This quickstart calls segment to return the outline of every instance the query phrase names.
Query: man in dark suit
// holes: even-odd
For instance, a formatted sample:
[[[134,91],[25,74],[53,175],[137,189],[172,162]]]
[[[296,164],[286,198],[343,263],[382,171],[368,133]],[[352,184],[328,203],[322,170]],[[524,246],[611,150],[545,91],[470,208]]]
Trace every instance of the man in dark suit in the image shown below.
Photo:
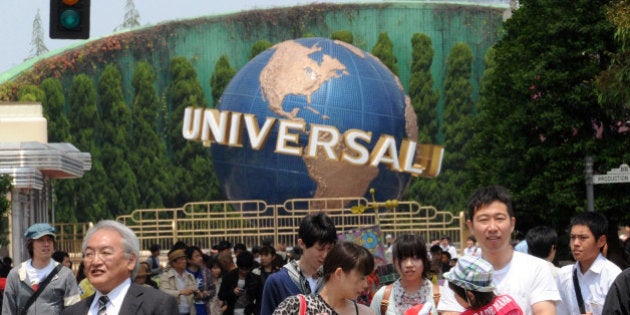
[[[159,314],[170,315],[179,313],[176,299],[156,289],[133,284],[131,280],[137,273],[139,253],[139,241],[134,232],[124,225],[116,221],[106,220],[100,222],[88,230],[82,245],[83,261],[87,278],[96,290],[95,294],[80,302],[65,309],[62,314],[76,315],[95,314],[121,315],[128,314],[138,315],[151,314]]]

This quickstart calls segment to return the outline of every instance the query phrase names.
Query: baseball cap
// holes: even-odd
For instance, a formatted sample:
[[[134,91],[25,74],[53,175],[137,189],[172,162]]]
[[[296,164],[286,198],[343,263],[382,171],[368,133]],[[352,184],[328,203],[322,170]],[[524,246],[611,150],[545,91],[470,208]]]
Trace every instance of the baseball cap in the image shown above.
[[[43,236],[48,235],[52,236],[54,239],[55,235],[55,229],[47,223],[37,223],[32,225],[31,225],[24,234],[27,240],[35,239],[39,239]]]
[[[185,250],[183,249],[176,249],[167,254],[169,262],[171,262],[177,259],[182,257],[186,257]]]
[[[450,271],[443,274],[444,278],[451,283],[468,290],[480,292],[491,292],[496,288],[492,280],[492,272],[493,268],[491,264],[482,258],[466,255],[459,259],[457,263]]]

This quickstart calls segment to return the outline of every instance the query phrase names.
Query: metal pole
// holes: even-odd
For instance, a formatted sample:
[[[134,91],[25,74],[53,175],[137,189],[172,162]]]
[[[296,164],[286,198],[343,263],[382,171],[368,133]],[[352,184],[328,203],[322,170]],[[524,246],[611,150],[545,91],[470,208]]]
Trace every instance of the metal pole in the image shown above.
[[[585,160],[585,180],[586,184],[587,202],[587,210],[590,212],[594,212],[594,200],[593,177],[593,161],[591,156],[587,156]]]

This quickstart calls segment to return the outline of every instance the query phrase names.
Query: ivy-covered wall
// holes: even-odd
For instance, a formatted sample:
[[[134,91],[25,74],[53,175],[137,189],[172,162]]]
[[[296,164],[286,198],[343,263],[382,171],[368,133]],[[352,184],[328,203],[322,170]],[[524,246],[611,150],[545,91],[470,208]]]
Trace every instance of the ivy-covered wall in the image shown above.
[[[503,9],[489,6],[424,3],[395,3],[379,4],[317,4],[305,6],[250,11],[229,15],[205,17],[162,24],[95,40],[36,62],[33,67],[18,74],[0,87],[0,100],[15,100],[18,86],[24,83],[38,83],[46,77],[52,76],[61,78],[65,87],[70,84],[72,76],[78,73],[85,73],[96,78],[108,62],[118,63],[122,73],[126,100],[129,104],[132,98],[130,84],[133,69],[137,60],[146,60],[152,64],[157,74],[157,91],[164,91],[168,83],[168,63],[174,56],[183,56],[192,61],[202,85],[208,104],[213,104],[209,80],[214,70],[214,64],[225,53],[234,67],[239,70],[247,61],[252,45],[259,40],[266,40],[275,43],[289,39],[310,36],[330,37],[332,31],[347,30],[354,34],[354,45],[368,51],[374,47],[380,32],[387,32],[394,44],[394,50],[400,70],[399,77],[407,89],[410,74],[411,54],[411,39],[414,33],[425,33],[431,38],[435,52],[432,71],[437,90],[441,94],[447,56],[452,46],[459,42],[467,44],[473,50],[473,99],[477,98],[479,79],[483,71],[483,60],[486,50],[496,42],[500,33]],[[442,111],[441,101],[438,110]]]

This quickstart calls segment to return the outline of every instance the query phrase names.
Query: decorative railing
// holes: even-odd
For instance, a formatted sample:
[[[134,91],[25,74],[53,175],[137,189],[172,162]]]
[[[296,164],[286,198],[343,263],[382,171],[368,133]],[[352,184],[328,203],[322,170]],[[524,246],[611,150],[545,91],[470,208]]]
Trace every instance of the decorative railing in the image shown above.
[[[141,249],[146,250],[153,244],[158,244],[166,251],[177,241],[193,244],[207,250],[222,240],[229,240],[232,244],[242,243],[250,247],[261,244],[265,240],[269,240],[274,244],[286,244],[293,247],[297,242],[297,234],[300,220],[308,213],[324,211],[332,218],[339,232],[347,231],[378,225],[382,235],[391,234],[395,236],[408,233],[419,234],[428,242],[443,235],[448,235],[457,246],[466,238],[465,220],[463,211],[456,215],[448,211],[439,211],[434,206],[423,205],[414,201],[389,201],[383,202],[369,201],[364,198],[335,198],[331,199],[291,199],[280,205],[270,205],[260,200],[190,202],[180,208],[138,209],[127,215],[120,216],[115,219],[135,231],[141,243]],[[71,253],[74,261],[80,259],[81,243],[86,232],[93,223],[78,223],[76,224],[55,224],[58,231],[57,248]]]

